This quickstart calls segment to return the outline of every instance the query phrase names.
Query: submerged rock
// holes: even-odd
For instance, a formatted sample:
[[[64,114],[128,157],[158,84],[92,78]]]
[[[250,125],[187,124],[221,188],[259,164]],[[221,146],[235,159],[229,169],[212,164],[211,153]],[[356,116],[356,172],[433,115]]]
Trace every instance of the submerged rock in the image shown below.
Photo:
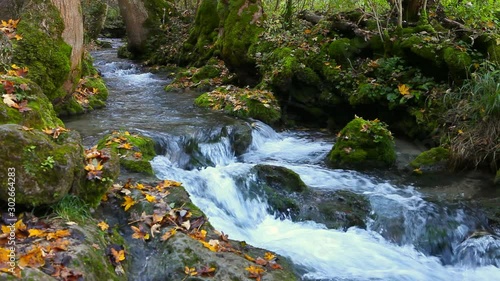
[[[386,124],[378,120],[368,121],[356,116],[355,119],[350,122],[339,132],[337,140],[328,156],[329,163],[336,168],[352,168],[357,169],[390,167],[395,163],[396,157],[395,146],[392,134],[387,128]]]

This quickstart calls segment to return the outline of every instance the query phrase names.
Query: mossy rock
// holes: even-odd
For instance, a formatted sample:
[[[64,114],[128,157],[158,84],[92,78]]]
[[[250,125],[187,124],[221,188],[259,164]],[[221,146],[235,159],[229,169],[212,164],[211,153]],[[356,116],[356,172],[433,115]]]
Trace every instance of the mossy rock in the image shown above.
[[[46,265],[42,267],[27,267],[22,269],[20,279],[2,272],[0,272],[0,280],[42,280],[46,281],[59,280],[63,273],[57,277],[50,276],[56,269],[48,264],[53,262],[58,263],[63,259],[64,267],[66,274],[76,280],[81,273],[81,280],[97,281],[101,280],[114,281],[123,280],[124,276],[117,275],[107,252],[109,245],[123,245],[123,238],[116,232],[109,231],[105,232],[98,228],[98,221],[88,216],[85,218],[85,222],[79,225],[74,222],[65,219],[55,218],[52,217],[46,218],[39,218],[39,224],[43,230],[50,231],[54,230],[46,228],[49,226],[59,229],[66,229],[70,231],[70,236],[58,239],[68,242],[67,251],[56,251],[52,257],[45,257]],[[121,262],[124,272],[128,272],[128,259]],[[42,245],[46,243],[47,247],[50,242],[41,241]]]
[[[466,72],[469,68],[472,63],[472,59],[466,51],[459,50],[455,48],[451,47],[444,48],[443,54],[444,60],[447,65],[450,72],[456,74],[462,74]]]
[[[93,207],[98,206],[104,194],[106,194],[113,183],[118,177],[120,172],[120,162],[118,154],[110,148],[104,148],[100,151],[108,158],[103,164],[101,179],[85,179],[83,183],[81,188],[75,190],[74,189],[72,193],[76,195],[89,205]]]
[[[448,161],[450,156],[450,152],[448,149],[441,147],[436,147],[423,152],[417,156],[414,160],[410,162],[410,166],[414,169],[419,169],[419,172],[429,172],[442,171],[446,169],[446,165]]]
[[[231,86],[217,88],[213,91],[201,95],[195,99],[195,105],[202,107],[206,107],[215,110],[223,110],[230,115],[231,115],[243,118],[253,118],[258,119],[268,124],[275,124],[281,117],[281,111],[278,102],[272,93],[268,91],[262,90],[243,89]]]
[[[387,128],[386,124],[378,120],[368,121],[356,116],[355,119],[350,122],[340,131],[336,142],[328,155],[329,164],[336,168],[351,168],[355,169],[376,168],[384,168],[392,166],[395,162],[396,158],[395,145],[392,134]]]
[[[27,131],[17,124],[0,125],[0,138],[2,142],[0,153],[1,162],[4,166],[15,169],[16,181],[16,203],[21,205],[32,206],[47,205],[57,202],[67,194],[71,188],[79,189],[83,175],[83,149],[80,136],[76,131],[62,132],[57,139],[53,139],[46,134],[38,130]],[[3,201],[7,201],[7,177],[7,167],[1,177],[2,186],[0,187]]]
[[[43,92],[53,104],[60,103],[67,94],[62,85],[67,81],[70,73],[71,65],[70,57],[72,52],[71,46],[64,42],[61,36],[64,29],[64,24],[59,11],[49,0],[42,3],[39,1],[32,1],[23,11],[21,18],[22,18],[17,27],[17,33],[22,34],[23,39],[16,42],[14,46],[14,52],[13,63],[29,69],[27,77],[37,83],[42,88]],[[44,23],[43,28],[39,24]]]
[[[7,106],[4,102],[0,103],[0,124],[5,124],[12,123],[36,129],[53,128],[60,126],[63,126],[63,122],[57,117],[52,105],[45,95],[43,93],[41,88],[35,83],[28,79],[16,77],[11,77],[5,76],[1,78],[7,81],[11,81],[16,89],[14,94],[21,96],[28,101],[27,106],[30,110],[28,111],[20,112],[18,109]],[[0,93],[4,92],[3,86],[0,83]],[[25,91],[20,88],[26,86]]]
[[[267,165],[262,164],[258,164],[252,168],[255,172],[258,178],[264,181],[265,184],[273,189],[278,190],[282,190],[288,192],[303,192],[308,189],[307,185],[303,182],[298,174],[291,170],[287,168],[279,166]]]
[[[98,143],[98,149],[102,149],[106,147],[110,148],[120,156],[120,165],[124,168],[132,172],[143,173],[147,175],[154,175],[154,173],[150,162],[156,155],[154,142],[151,138],[138,134],[131,134],[126,131],[115,131],[101,139]]]
[[[159,192],[156,183],[144,183],[144,188],[140,191],[135,188],[130,188],[130,195],[137,203],[126,211],[119,206],[123,200],[111,195],[110,200],[101,204],[97,212],[103,214],[109,224],[118,225],[129,247],[128,253],[130,258],[130,272],[129,279],[136,280],[140,279],[151,280],[180,280],[185,277],[184,266],[199,268],[202,264],[217,268],[212,278],[199,277],[199,280],[242,280],[247,279],[248,274],[245,268],[255,264],[245,259],[244,255],[228,252],[214,252],[205,247],[201,242],[186,234],[184,230],[178,229],[176,233],[165,242],[159,238],[174,227],[165,223],[159,228],[159,232],[145,241],[133,238],[133,232],[130,227],[129,223],[132,218],[133,214],[141,214],[150,215],[164,208],[154,202],[150,202],[140,199],[144,198],[143,191],[152,194]],[[191,212],[191,220],[205,216],[202,211],[192,203],[186,190],[181,186],[172,186],[165,190],[169,193],[161,199],[169,206],[173,206],[177,211],[184,210]],[[283,270],[271,270],[265,273],[265,278],[271,280],[299,280],[292,271],[291,265],[285,257],[279,256],[279,264],[283,266]],[[228,239],[226,244],[238,251],[253,257],[263,256],[266,250],[253,247],[245,243]],[[206,220],[199,230],[206,230],[206,243],[212,239],[220,239],[220,236]],[[135,227],[142,222],[136,222]],[[144,264],[146,257],[148,262]],[[138,184],[128,183],[135,186]]]

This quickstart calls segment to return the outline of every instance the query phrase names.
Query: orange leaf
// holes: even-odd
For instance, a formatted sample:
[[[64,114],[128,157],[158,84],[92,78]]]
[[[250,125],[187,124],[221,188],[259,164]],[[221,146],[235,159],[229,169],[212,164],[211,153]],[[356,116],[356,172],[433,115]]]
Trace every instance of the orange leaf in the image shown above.
[[[123,148],[129,150],[133,148],[133,146],[129,143],[126,143],[119,145],[118,148]]]
[[[54,241],[50,244],[50,247],[54,249],[65,251],[68,249],[68,244],[69,246],[70,242],[69,240],[65,240],[61,238],[58,239]]]
[[[28,267],[37,268],[42,266],[45,265],[45,261],[43,257],[43,252],[41,248],[37,246],[31,250],[20,258],[18,264],[21,267]]]
[[[131,226],[131,227],[134,232],[134,235],[133,233],[132,238],[136,239],[140,239],[144,241],[149,239],[149,233],[145,232],[141,229],[137,227],[133,226]]]
[[[172,237],[174,234],[175,236],[175,234],[177,230],[174,228],[169,231],[165,232],[165,233],[160,239],[161,241],[165,241]]]
[[[244,258],[252,262],[255,262],[255,259],[248,255],[249,254],[244,254]]]
[[[269,252],[267,252],[264,254],[264,258],[269,261],[272,260],[274,260],[276,257],[277,256]]]
[[[47,236],[47,240],[50,240],[58,238],[70,236],[71,234],[69,229],[62,229],[57,231],[53,233],[48,233]]]
[[[125,260],[125,254],[124,250],[120,250],[118,251],[113,248],[111,248],[111,252],[113,257],[114,257],[116,263],[120,263],[118,262]]]
[[[258,257],[255,259],[255,263],[259,265],[264,266],[268,263],[268,261],[260,257]]]

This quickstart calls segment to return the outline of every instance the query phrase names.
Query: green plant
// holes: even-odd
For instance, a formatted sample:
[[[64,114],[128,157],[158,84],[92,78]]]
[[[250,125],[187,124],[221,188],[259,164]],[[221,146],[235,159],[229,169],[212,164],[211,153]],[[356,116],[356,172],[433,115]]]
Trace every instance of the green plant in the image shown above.
[[[91,217],[89,207],[83,200],[78,197],[74,195],[70,195],[68,194],[61,199],[58,203],[51,207],[52,210],[57,217],[65,220],[70,221],[82,222]]]
[[[49,169],[53,169],[55,162],[53,156],[47,156],[47,158],[40,164],[40,168],[44,171],[47,171]]]

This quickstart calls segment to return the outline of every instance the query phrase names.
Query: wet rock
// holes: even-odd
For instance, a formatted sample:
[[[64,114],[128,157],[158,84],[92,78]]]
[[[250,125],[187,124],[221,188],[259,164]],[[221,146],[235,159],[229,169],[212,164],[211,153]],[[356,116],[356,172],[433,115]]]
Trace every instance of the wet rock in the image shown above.
[[[301,180],[300,176],[291,170],[280,166],[264,165],[257,165],[252,168],[252,172],[256,175],[256,181],[250,185],[250,190],[260,196],[264,196],[269,204],[269,213],[274,213],[282,217],[290,217],[295,221],[301,221],[310,220],[324,224],[327,228],[344,229],[354,226],[362,228],[366,227],[365,221],[371,210],[370,203],[363,195],[359,195],[352,192],[343,190],[335,191],[313,190],[308,188],[306,184]]]
[[[204,266],[215,268],[213,277],[199,276],[189,278],[185,280],[246,280],[249,272],[244,269],[257,264],[244,257],[264,257],[266,250],[252,247],[244,242],[235,241],[222,236],[209,224],[202,211],[191,202],[189,195],[181,185],[164,189],[168,192],[161,202],[151,202],[140,200],[144,195],[138,190],[131,189],[130,196],[136,199],[136,203],[127,211],[120,207],[122,200],[118,195],[111,195],[109,202],[103,202],[97,210],[97,214],[102,217],[111,225],[117,226],[125,239],[129,262],[130,263],[128,280],[181,280],[186,277],[185,267],[200,269]],[[207,243],[211,240],[218,241],[222,247],[232,250],[211,250],[201,242],[195,238],[182,226],[169,238],[163,242],[161,238],[164,234],[172,230],[174,226],[170,222],[164,223],[158,228],[159,232],[155,233],[145,225],[145,233],[151,235],[146,241],[132,237],[135,233],[129,225],[140,225],[142,221],[135,219],[139,216],[146,217],[155,213],[159,214],[162,210],[166,211],[170,210],[185,219],[176,218],[176,224],[190,219],[191,230],[206,231],[206,237],[202,240]],[[284,269],[275,270],[268,268],[264,276],[265,280],[278,280],[283,281],[298,280],[286,258],[280,256],[278,262]],[[159,190],[156,183],[144,183],[145,186],[151,186],[151,189],[145,188],[140,191],[151,193],[151,190]],[[198,219],[204,223],[199,226],[195,226]],[[135,184],[129,181],[130,186]],[[130,224],[130,220],[135,222]],[[186,217],[189,212],[189,218]]]
[[[14,124],[0,125],[0,138],[2,142],[0,149],[0,161],[5,168],[5,172],[1,176],[1,199],[7,202],[7,168],[15,168],[16,203],[31,206],[36,206],[50,204],[58,201],[69,192],[72,187],[78,188],[83,174],[83,151],[80,135],[76,131],[64,132],[55,140],[43,132],[35,130],[29,131],[23,130],[22,126]]]
[[[250,146],[252,142],[252,127],[246,122],[240,121],[231,126],[227,126],[223,128],[223,134],[225,133],[229,136],[231,143],[232,148],[236,156],[244,154]]]

